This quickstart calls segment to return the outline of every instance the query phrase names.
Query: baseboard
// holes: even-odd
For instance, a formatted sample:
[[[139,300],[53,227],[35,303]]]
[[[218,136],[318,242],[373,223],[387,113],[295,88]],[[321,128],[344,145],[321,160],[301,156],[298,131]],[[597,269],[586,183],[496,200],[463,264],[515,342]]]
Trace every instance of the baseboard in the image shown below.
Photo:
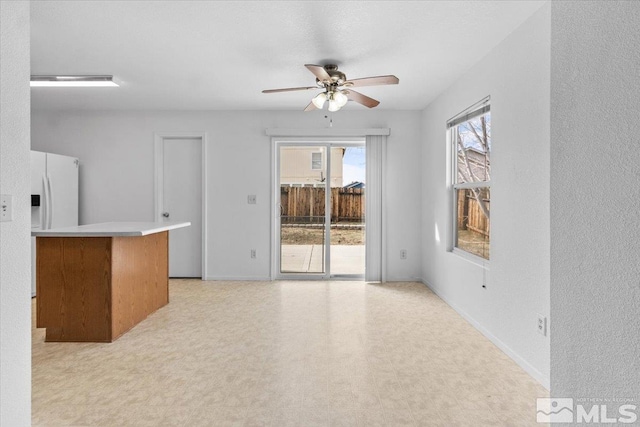
[[[414,282],[423,283],[421,278],[411,277],[387,277],[386,282]]]
[[[550,379],[523,358],[502,341],[495,336],[472,317],[459,307],[451,302],[448,298],[432,286],[422,280],[422,283],[426,286],[453,309],[479,331],[488,339],[502,351],[513,360],[531,376],[549,391],[550,389]]]
[[[271,277],[255,276],[208,276],[202,280],[211,281],[271,281]]]

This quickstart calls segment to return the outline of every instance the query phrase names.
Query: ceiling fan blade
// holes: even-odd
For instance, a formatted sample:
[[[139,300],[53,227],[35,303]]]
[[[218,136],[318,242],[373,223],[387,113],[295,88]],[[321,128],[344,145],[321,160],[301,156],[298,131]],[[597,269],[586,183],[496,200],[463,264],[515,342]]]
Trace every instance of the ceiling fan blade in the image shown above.
[[[305,64],[305,68],[306,67],[317,77],[319,81],[323,82],[324,81],[330,81],[331,77],[324,68],[324,67],[319,65]]]
[[[302,90],[319,89],[319,87],[317,86],[313,86],[311,87],[299,87],[291,88],[275,89],[263,90],[262,93],[274,93],[283,92],[298,91]]]
[[[371,77],[349,80],[344,83],[344,86],[351,87],[373,86],[376,85],[385,85],[398,84],[399,80],[396,76],[392,75],[388,75],[384,76],[379,76]]]
[[[380,102],[374,99],[352,90],[346,90],[342,92],[345,93],[348,98],[365,106],[369,108],[376,107]]]
[[[311,111],[317,109],[317,108],[312,102],[307,105],[307,107],[303,110],[306,112]]]

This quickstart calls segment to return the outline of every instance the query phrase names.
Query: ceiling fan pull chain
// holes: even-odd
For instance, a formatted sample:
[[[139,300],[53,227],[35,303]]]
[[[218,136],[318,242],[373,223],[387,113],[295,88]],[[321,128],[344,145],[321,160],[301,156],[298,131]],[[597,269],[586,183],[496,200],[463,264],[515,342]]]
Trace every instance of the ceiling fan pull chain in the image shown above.
[[[332,116],[330,115],[326,115],[323,117],[328,118],[329,118],[329,128],[332,128],[333,123],[332,118]]]

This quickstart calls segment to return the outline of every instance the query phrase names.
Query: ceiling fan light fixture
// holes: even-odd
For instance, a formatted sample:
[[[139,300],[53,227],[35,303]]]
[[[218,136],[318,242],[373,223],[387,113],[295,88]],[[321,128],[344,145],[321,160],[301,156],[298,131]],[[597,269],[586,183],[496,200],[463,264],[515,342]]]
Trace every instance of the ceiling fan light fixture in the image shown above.
[[[334,102],[335,100],[338,104],[340,108],[347,104],[348,98],[345,94],[340,91],[335,91],[333,96]]]
[[[339,90],[333,90],[328,92],[327,96],[329,102],[328,111],[333,112],[339,111],[346,104],[348,100],[347,96]]]
[[[323,108],[324,104],[327,100],[328,97],[326,93],[322,92],[312,98],[312,102],[316,108],[321,109]]]
[[[332,99],[329,101],[328,111],[331,112],[335,112],[339,110],[340,110],[341,107],[338,102]]]

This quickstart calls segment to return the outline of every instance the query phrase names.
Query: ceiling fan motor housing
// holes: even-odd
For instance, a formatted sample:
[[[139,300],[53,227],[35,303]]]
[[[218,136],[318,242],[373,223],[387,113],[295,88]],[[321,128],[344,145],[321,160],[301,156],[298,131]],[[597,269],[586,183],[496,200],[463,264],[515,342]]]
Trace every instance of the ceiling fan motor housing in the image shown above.
[[[331,78],[331,82],[321,82],[317,79],[318,83],[335,86],[337,85],[341,85],[347,80],[345,74],[338,70],[338,66],[334,64],[328,64],[323,66],[323,67]]]

